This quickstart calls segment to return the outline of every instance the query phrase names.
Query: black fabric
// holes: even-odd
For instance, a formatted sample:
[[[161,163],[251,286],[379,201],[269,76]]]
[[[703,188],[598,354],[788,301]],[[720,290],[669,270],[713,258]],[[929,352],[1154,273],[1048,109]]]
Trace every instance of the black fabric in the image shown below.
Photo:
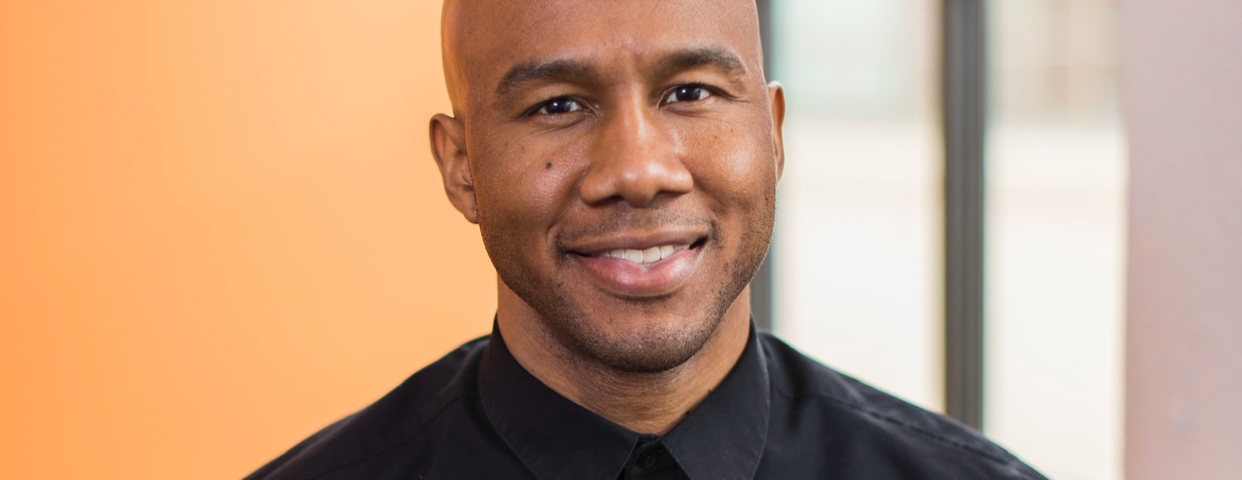
[[[954,480],[993,479],[1045,480],[1043,476],[969,429],[939,415],[927,412],[814,362],[771,335],[752,329],[745,351],[731,372],[703,403],[664,437],[638,434],[590,412],[556,393],[524,370],[510,354],[499,331],[466,344],[413,376],[376,403],[318,432],[250,476],[248,480],[443,479],[627,480],[810,479],[869,480],[899,479]]]

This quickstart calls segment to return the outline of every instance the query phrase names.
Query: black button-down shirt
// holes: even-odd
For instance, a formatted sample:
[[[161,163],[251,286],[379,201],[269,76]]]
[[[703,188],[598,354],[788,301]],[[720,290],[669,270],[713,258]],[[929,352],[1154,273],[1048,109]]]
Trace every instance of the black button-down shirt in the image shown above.
[[[1045,479],[1040,474],[974,432],[939,415],[927,412],[832,370],[804,356],[769,334],[755,332],[754,327],[739,363],[712,394],[665,436],[641,435],[594,414],[553,391],[523,369],[510,354],[498,329],[489,337],[470,342],[416,374],[376,403],[326,428],[248,477],[254,480],[489,479],[588,480],[670,479],[710,480],[733,479],[824,479],[857,480],[912,479]]]

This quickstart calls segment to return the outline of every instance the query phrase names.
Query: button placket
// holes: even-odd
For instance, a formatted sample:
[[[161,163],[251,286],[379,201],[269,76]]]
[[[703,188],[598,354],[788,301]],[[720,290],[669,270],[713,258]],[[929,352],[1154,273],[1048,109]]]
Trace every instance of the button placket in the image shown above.
[[[642,435],[636,444],[629,463],[625,469],[625,474],[622,476],[626,479],[633,479],[644,478],[648,476],[653,468],[658,466],[661,460],[661,453],[662,447],[659,442],[659,437],[654,435]]]
[[[658,447],[653,447],[639,455],[637,464],[640,466],[648,469],[654,467],[659,463],[661,455],[660,448]]]

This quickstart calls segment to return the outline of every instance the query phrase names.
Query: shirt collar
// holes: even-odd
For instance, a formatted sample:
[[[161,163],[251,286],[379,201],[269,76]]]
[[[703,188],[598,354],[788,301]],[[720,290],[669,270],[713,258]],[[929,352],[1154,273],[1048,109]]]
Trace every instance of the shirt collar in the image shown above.
[[[732,478],[752,478],[757,468],[765,447],[769,425],[771,392],[766,358],[759,344],[756,332],[752,323],[746,347],[734,368],[713,393],[662,439],[663,443],[692,480]]]
[[[622,470],[638,442],[640,435],[593,413],[558,394],[530,374],[512,357],[498,328],[494,327],[489,345],[480,365],[479,388],[484,411],[499,435],[525,465],[540,479],[614,480]],[[748,342],[737,364],[713,393],[662,439],[664,445],[691,479],[750,478],[756,470],[766,442],[770,410],[770,387],[766,362],[752,323]]]

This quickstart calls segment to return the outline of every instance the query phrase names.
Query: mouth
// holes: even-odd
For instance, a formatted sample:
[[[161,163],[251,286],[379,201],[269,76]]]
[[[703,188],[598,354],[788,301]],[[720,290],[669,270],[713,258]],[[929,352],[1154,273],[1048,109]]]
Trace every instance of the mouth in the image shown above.
[[[653,246],[645,248],[616,248],[593,254],[580,254],[586,256],[592,256],[622,259],[636,264],[651,265],[673,256],[678,252],[700,247],[706,240],[701,239],[693,243],[668,244]]]
[[[697,268],[707,241],[707,236],[687,235],[674,235],[669,238],[656,238],[641,240],[626,238],[604,240],[568,251],[573,264],[581,270],[590,281],[613,295],[625,298],[649,298],[669,295],[679,289],[692,275]]]

